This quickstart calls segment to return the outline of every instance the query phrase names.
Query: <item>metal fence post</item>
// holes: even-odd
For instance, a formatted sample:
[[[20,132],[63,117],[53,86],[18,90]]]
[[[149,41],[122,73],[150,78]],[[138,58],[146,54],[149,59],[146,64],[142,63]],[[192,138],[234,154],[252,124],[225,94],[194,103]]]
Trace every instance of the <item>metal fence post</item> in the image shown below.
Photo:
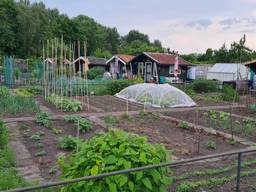
[[[239,192],[240,190],[240,179],[241,167],[242,153],[238,153],[237,166],[237,170],[236,185],[236,192]]]

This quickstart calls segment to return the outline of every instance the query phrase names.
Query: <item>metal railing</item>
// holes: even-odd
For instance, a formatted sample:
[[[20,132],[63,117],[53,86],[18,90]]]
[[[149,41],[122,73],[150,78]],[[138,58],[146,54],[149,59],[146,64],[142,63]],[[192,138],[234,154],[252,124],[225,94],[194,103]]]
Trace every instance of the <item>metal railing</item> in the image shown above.
[[[251,148],[222,153],[192,158],[177,161],[171,162],[163,163],[135,168],[125,170],[121,170],[107,173],[100,174],[95,176],[87,176],[74,179],[67,180],[61,181],[51,182],[39,185],[22,188],[8,190],[6,191],[1,191],[4,192],[22,192],[38,190],[54,187],[63,186],[75,183],[82,181],[87,181],[101,179],[112,176],[117,175],[127,174],[129,173],[147,170],[158,168],[165,167],[173,168],[176,167],[190,163],[217,158],[221,158],[226,157],[237,155],[237,163],[236,184],[236,192],[240,192],[240,177],[241,173],[242,155],[246,153],[256,153],[256,147],[251,147]]]

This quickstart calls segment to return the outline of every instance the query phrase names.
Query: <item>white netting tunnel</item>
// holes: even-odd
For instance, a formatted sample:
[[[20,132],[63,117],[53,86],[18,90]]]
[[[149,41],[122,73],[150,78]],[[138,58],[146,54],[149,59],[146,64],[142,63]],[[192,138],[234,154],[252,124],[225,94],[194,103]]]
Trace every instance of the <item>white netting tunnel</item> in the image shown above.
[[[135,102],[143,104],[150,105],[154,107],[163,107],[161,108],[170,107],[191,107],[196,105],[196,103],[185,93],[179,89],[168,84],[155,84],[146,83],[142,84],[138,84],[130,86],[124,89],[115,95],[116,97]]]

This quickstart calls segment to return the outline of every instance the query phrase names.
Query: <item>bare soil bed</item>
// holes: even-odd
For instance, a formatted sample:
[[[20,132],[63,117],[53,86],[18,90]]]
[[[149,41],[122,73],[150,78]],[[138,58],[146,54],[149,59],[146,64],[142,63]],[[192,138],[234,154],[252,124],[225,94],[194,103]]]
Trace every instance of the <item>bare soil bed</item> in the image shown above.
[[[230,114],[230,112],[234,114],[246,117],[256,118],[256,111],[254,110],[252,110],[248,108],[244,107],[239,107],[241,108],[234,108],[224,109],[221,111],[229,112]]]
[[[33,160],[38,166],[41,172],[43,178],[48,181],[52,180],[56,180],[60,174],[55,166],[58,156],[65,153],[69,153],[69,151],[65,151],[58,148],[58,142],[59,138],[68,135],[76,136],[77,132],[74,123],[68,123],[63,120],[54,120],[54,128],[61,130],[61,133],[57,134],[54,133],[53,130],[40,126],[33,121],[19,123],[19,128],[22,135],[22,141],[25,145],[33,158]],[[105,130],[99,126],[94,124],[91,131],[87,133],[80,133],[80,139],[87,139],[93,136],[97,132]],[[32,135],[38,134],[39,132],[41,135],[40,140],[34,142],[31,138]],[[40,155],[38,154],[43,153]]]
[[[198,106],[202,107],[205,106],[218,106],[229,105],[236,104],[236,103],[221,101],[208,100],[206,99],[202,96],[199,96],[201,97],[196,97],[198,98],[194,99],[194,101],[197,105]]]
[[[168,149],[172,151],[173,155],[177,156],[179,158],[186,158],[217,153],[223,152],[235,149],[244,148],[245,146],[239,144],[231,145],[223,138],[208,134],[204,132],[199,133],[191,128],[185,129],[179,128],[177,124],[168,120],[163,119],[156,115],[145,115],[143,118],[140,115],[127,118],[123,116],[119,117],[116,124],[112,126],[123,130],[141,135],[147,136],[150,142],[155,143],[161,143],[165,145]],[[209,149],[207,145],[209,141],[216,143],[216,149]],[[198,151],[198,145],[199,147],[199,154]]]
[[[109,112],[126,111],[127,109],[127,103],[126,101],[116,97],[112,96],[90,96],[89,99],[90,105],[91,105],[104,111],[105,112]],[[143,110],[143,105],[132,102],[128,102],[128,110],[131,111]],[[82,100],[86,101],[86,100],[80,97],[79,101],[80,100]]]
[[[223,132],[235,135],[244,138],[246,138],[254,142],[256,142],[256,122],[246,120],[243,118],[232,116],[230,117],[228,113],[223,113],[218,111],[212,110],[206,111],[208,110],[201,110],[197,111],[193,110],[194,111],[172,112],[167,112],[163,114],[169,116],[188,122],[200,125],[206,127],[210,127],[214,129],[219,130]],[[227,115],[225,120],[225,117],[220,117],[224,114],[224,115]],[[216,117],[213,113],[217,112]]]

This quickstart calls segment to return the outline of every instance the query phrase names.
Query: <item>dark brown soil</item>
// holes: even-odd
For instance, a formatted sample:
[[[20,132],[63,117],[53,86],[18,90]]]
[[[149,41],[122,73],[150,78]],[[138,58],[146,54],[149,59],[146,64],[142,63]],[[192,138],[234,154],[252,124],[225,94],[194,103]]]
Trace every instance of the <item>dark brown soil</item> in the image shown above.
[[[224,109],[221,111],[230,112],[234,114],[246,117],[256,118],[256,112],[255,110],[251,110],[251,109],[244,107],[240,107],[242,108],[236,108]]]
[[[203,97],[204,96],[200,96],[195,99],[194,98],[194,102],[198,105],[197,106],[203,107],[201,106],[217,106],[230,105],[235,104],[230,102],[220,101],[208,100]]]
[[[59,134],[56,134],[51,130],[43,127],[32,121],[20,123],[20,130],[23,134],[22,135],[23,141],[27,148],[33,158],[34,162],[39,166],[41,173],[42,177],[48,181],[52,180],[56,180],[59,174],[59,173],[49,174],[50,170],[56,165],[56,161],[59,155],[66,153],[69,153],[69,151],[63,151],[58,148],[58,142],[59,138],[65,135],[69,135],[76,136],[77,131],[74,124],[66,122],[62,120],[55,120],[54,123],[54,127],[63,131]],[[84,134],[80,132],[80,138],[85,140],[93,136],[97,132],[103,131],[103,128],[94,124],[92,130]],[[29,138],[34,134],[39,132],[41,132],[44,134],[39,141],[33,141]],[[46,151],[46,155],[39,157],[35,155],[36,153]],[[27,127],[22,126],[24,123]],[[37,144],[42,145],[40,148]]]
[[[179,128],[177,124],[170,121],[162,119],[156,116],[150,116],[142,117],[136,116],[133,118],[129,119],[122,117],[118,118],[118,123],[114,126],[121,129],[126,131],[135,133],[141,135],[147,136],[150,142],[155,143],[161,143],[165,145],[168,149],[172,151],[174,155],[180,158],[186,158],[217,153],[223,152],[231,150],[246,147],[239,144],[232,145],[228,144],[226,140],[222,138],[204,133],[198,133],[192,129],[185,129]],[[216,149],[208,149],[206,144],[210,141],[216,142]],[[198,151],[198,144],[199,146],[199,154]]]
[[[101,109],[106,112],[110,112],[125,111],[127,110],[127,103],[126,101],[113,96],[90,96],[90,105],[91,105],[97,108]],[[128,110],[131,111],[143,110],[143,105],[138,104],[133,102],[128,102]]]
[[[202,126],[209,127],[231,134],[232,134],[232,130],[234,135],[244,138],[247,138],[252,141],[256,141],[256,123],[252,123],[251,128],[246,125],[248,125],[244,118],[237,117],[233,117],[228,121],[224,122],[220,120],[219,116],[217,116],[216,120],[212,120],[209,116],[209,112],[201,110],[197,112],[195,111],[171,112],[167,112],[163,114],[174,117],[178,119],[197,124]],[[204,114],[208,114],[207,116]]]

